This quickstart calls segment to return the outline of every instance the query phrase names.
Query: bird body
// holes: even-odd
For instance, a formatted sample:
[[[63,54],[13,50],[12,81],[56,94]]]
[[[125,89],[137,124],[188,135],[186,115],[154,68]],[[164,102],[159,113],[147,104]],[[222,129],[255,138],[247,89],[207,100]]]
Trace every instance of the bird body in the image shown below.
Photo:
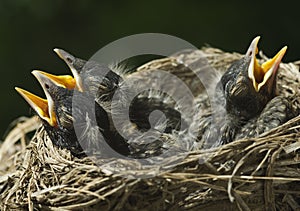
[[[65,61],[71,70],[73,76],[56,76],[45,73],[35,73],[45,92],[47,100],[33,100],[39,104],[31,103],[32,99],[22,90],[21,95],[34,107],[44,123],[44,127],[55,144],[68,149],[75,155],[79,154],[87,148],[105,154],[111,154],[112,150],[123,155],[135,158],[144,158],[161,154],[175,146],[180,150],[189,150],[215,147],[242,138],[257,136],[285,122],[300,112],[293,110],[288,98],[276,95],[276,79],[279,65],[286,50],[286,46],[273,58],[260,65],[256,58],[259,36],[253,40],[244,57],[232,63],[222,76],[210,74],[207,60],[201,57],[197,63],[195,57],[190,64],[185,63],[184,55],[180,62],[170,58],[173,64],[180,66],[180,72],[169,67],[160,72],[161,67],[156,69],[143,67],[136,72],[129,74],[125,74],[93,61],[87,61],[77,58],[61,49],[55,49],[56,53]],[[208,85],[214,85],[203,91]]]
[[[54,114],[52,118],[55,118],[55,125],[50,124],[51,120],[43,120],[43,125],[49,136],[55,145],[60,147],[69,149],[74,155],[79,156],[86,154],[98,154],[102,156],[112,154],[110,148],[123,155],[129,155],[128,145],[120,140],[114,139],[116,135],[111,133],[108,116],[105,110],[96,103],[93,97],[77,90],[69,90],[54,83],[54,81],[42,72],[38,71],[33,71],[34,76],[38,79],[47,97],[48,106],[43,113],[52,113]],[[27,98],[28,94],[19,88],[18,90],[26,100],[32,100]],[[35,104],[34,109],[38,107],[39,98],[36,100],[32,101],[32,105]],[[38,113],[39,117],[42,114]]]
[[[63,50],[59,49],[54,50],[67,64],[71,70],[80,90],[93,96],[98,104],[105,109],[108,114],[110,123],[113,127],[109,128],[124,137],[124,139],[131,143],[135,143],[131,147],[133,151],[139,150],[134,148],[141,147],[142,143],[140,140],[143,133],[149,132],[149,130],[155,130],[156,137],[160,137],[167,133],[172,134],[173,130],[181,130],[182,122],[181,114],[176,107],[176,102],[167,93],[163,92],[157,81],[163,81],[163,84],[173,85],[163,80],[161,73],[157,73],[154,78],[152,71],[137,72],[132,74],[124,74],[124,71],[116,71],[111,69],[106,65],[100,64],[94,61],[86,61],[84,66],[80,67],[73,65],[82,60],[77,58]],[[160,111],[163,115],[157,115],[156,111]],[[152,114],[153,119],[149,118]],[[176,89],[172,88],[173,92]]]
[[[203,148],[207,148],[214,147],[231,142],[239,138],[246,138],[252,135],[258,136],[269,128],[273,128],[283,123],[292,117],[290,114],[291,109],[288,103],[289,101],[283,97],[276,97],[276,81],[277,71],[282,58],[286,51],[286,47],[282,48],[274,58],[260,65],[255,56],[258,51],[257,46],[259,38],[258,36],[251,43],[244,57],[232,63],[222,76],[220,80],[216,85],[214,95],[203,97],[203,94],[198,96],[197,103],[202,105],[204,101],[210,100],[210,107],[203,115],[203,110],[196,109],[194,128],[199,125],[198,139],[200,143],[198,147]],[[277,115],[285,116],[278,121],[268,122],[273,118],[278,118],[273,115],[269,117],[270,111],[273,105],[284,107],[285,105],[285,109],[278,110]],[[260,122],[264,122],[264,126],[258,126]],[[196,104],[197,107],[202,107],[200,106]]]

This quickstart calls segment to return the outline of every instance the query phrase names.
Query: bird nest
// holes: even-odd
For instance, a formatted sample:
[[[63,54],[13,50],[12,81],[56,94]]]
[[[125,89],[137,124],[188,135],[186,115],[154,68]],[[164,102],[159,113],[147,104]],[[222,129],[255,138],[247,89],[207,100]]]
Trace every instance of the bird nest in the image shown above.
[[[199,210],[203,209],[218,210],[299,210],[300,204],[300,117],[296,117],[284,124],[256,138],[238,140],[220,147],[182,153],[165,158],[161,161],[161,165],[151,165],[146,168],[136,160],[118,158],[112,159],[95,160],[90,157],[78,158],[72,156],[68,150],[60,149],[54,146],[36,117],[22,119],[10,132],[0,147],[0,210],[23,209],[30,209],[75,210],[80,209],[91,210]],[[288,96],[300,94],[299,87],[300,76],[297,63],[281,64],[278,77],[278,84],[281,94]],[[190,61],[197,57],[199,52],[204,54],[212,66],[221,71],[233,61],[242,56],[236,53],[228,53],[212,48],[204,48],[191,53]],[[175,62],[184,57],[177,53],[175,57],[152,61],[138,69],[157,67],[172,67],[176,70]],[[294,106],[298,106],[299,102],[295,99]],[[262,60],[266,58],[261,54]],[[34,136],[29,138],[34,131]]]

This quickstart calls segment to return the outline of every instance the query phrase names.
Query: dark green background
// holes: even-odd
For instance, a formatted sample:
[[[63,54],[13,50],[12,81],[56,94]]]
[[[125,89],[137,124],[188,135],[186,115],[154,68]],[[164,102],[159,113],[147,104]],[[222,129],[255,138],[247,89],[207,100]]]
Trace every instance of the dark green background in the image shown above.
[[[179,37],[199,47],[207,43],[228,51],[244,52],[252,38],[257,35],[261,35],[260,48],[264,50],[267,55],[272,56],[284,45],[289,45],[287,54],[283,61],[292,61],[300,58],[299,23],[300,19],[299,6],[288,3],[290,1],[271,1],[267,2],[243,1],[202,1],[198,0],[180,1],[163,0],[157,1],[127,1],[123,0],[107,1],[89,0],[73,1],[53,0],[49,1],[29,0],[0,0],[0,58],[1,78],[0,89],[1,93],[0,116],[1,120],[0,131],[0,140],[3,135],[9,123],[21,115],[30,115],[29,107],[26,103],[15,91],[13,87],[18,86],[43,96],[41,89],[36,80],[30,73],[34,69],[40,69],[55,73],[69,73],[66,66],[51,50],[55,47],[61,47],[83,58],[88,58],[99,49],[110,42],[128,35],[147,32],[165,33]]]

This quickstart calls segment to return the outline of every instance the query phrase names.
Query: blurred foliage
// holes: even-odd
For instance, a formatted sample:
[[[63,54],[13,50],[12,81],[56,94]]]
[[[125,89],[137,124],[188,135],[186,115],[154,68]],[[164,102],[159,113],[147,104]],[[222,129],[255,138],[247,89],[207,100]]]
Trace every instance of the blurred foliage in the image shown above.
[[[1,120],[0,129],[0,140],[9,123],[21,115],[30,115],[29,107],[21,97],[15,92],[14,87],[19,86],[42,96],[43,94],[40,87],[30,72],[34,69],[45,70],[56,74],[69,73],[66,66],[51,50],[55,47],[60,47],[82,58],[88,58],[100,48],[113,41],[128,35],[147,32],[156,32],[170,34],[181,38],[199,47],[207,43],[213,46],[229,51],[244,52],[251,39],[258,34],[262,36],[260,45],[266,54],[271,56],[284,45],[288,45],[289,49],[284,61],[291,61],[300,58],[300,42],[298,38],[300,34],[298,23],[299,18],[298,5],[293,5],[287,2],[265,1],[199,1],[195,0],[183,1],[168,0],[160,1],[135,1],[131,0],[125,1],[117,0],[111,1],[83,0],[55,0],[49,1],[27,0],[0,0],[0,51],[1,77],[0,89],[1,95],[0,116]]]

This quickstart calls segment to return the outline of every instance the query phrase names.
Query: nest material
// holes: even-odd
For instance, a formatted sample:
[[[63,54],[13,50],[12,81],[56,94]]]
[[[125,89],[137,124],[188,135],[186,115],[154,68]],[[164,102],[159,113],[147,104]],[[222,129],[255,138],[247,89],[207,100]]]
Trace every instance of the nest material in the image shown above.
[[[239,140],[215,149],[209,149],[180,154],[164,159],[160,167],[154,165],[146,168],[134,160],[120,159],[111,159],[96,161],[88,157],[81,159],[72,156],[69,151],[60,149],[52,145],[51,141],[37,121],[36,116],[18,124],[9,134],[0,147],[0,210],[21,209],[49,209],[56,210],[69,209],[124,210],[199,210],[203,209],[218,210],[300,210],[300,117],[296,117],[285,124],[256,138]],[[281,65],[278,77],[279,93],[288,96],[298,95],[300,76],[297,64],[290,63]],[[235,53],[225,53],[215,48],[206,48],[201,50],[188,53],[190,64],[197,58],[198,53],[205,54],[210,64],[222,72],[234,60],[242,56]],[[154,68],[179,70],[178,61],[188,54],[178,54],[173,58],[155,60],[139,68],[141,69]],[[26,144],[27,134],[32,131],[37,131],[30,142]],[[293,106],[299,106],[296,99]]]

